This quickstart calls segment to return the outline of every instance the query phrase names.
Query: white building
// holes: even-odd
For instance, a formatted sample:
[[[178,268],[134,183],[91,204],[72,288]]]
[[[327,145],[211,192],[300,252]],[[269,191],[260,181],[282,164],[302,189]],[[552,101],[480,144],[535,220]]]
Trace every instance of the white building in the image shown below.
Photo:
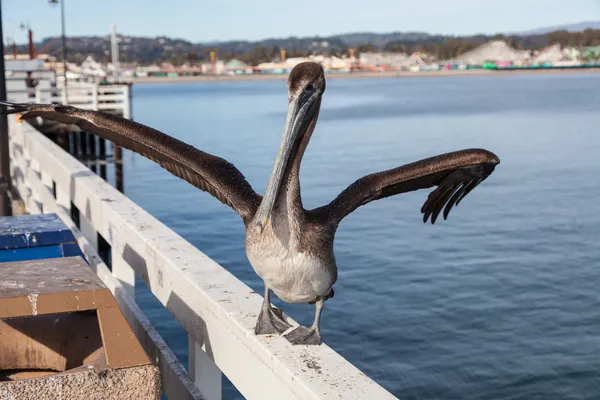
[[[81,74],[89,76],[99,77],[103,77],[107,75],[106,71],[101,64],[95,61],[92,56],[88,56],[81,64],[80,69]]]
[[[210,63],[203,63],[200,65],[202,74],[223,74],[225,71],[225,65],[224,61],[220,60],[216,60],[214,64],[214,66]]]

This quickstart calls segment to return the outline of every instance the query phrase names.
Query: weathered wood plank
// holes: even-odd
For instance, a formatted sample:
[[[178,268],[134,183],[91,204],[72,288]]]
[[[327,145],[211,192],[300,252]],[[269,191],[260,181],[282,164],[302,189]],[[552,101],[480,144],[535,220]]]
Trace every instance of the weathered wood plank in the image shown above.
[[[88,267],[84,260],[79,257],[69,257],[38,260],[33,260],[3,263],[0,269],[0,298],[6,298],[32,295],[30,294],[33,287],[37,295],[52,293],[85,291],[105,288],[102,282]]]

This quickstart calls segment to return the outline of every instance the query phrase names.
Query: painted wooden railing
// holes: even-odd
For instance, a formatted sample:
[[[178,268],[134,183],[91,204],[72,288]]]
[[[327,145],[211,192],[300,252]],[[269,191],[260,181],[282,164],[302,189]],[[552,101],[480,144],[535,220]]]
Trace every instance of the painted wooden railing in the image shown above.
[[[73,231],[90,264],[114,293],[130,324],[148,353],[160,366],[164,392],[169,399],[221,399],[222,372],[247,399],[312,399],[395,399],[392,395],[327,346],[292,346],[283,338],[275,336],[256,336],[253,331],[262,297],[200,251],[123,195],[46,137],[26,123],[19,123],[12,115],[9,121],[12,179],[29,213],[57,213]],[[189,372],[183,367],[137,306],[133,296],[136,275],[144,281],[149,289],[172,314],[189,334]],[[107,242],[111,252],[111,270],[98,254],[106,252]]]
[[[7,95],[8,101],[19,102],[33,102],[45,104],[56,103],[72,105],[84,109],[106,111],[114,112],[130,119],[131,108],[130,107],[130,87],[127,85],[98,85],[86,83],[79,83],[65,88],[31,88],[8,91]]]

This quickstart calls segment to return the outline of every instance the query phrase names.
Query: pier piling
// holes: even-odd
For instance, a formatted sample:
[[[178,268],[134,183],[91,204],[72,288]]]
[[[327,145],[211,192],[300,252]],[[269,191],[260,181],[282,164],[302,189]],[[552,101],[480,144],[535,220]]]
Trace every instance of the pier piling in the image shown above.
[[[124,192],[123,175],[122,149],[118,146],[113,143],[114,149],[115,174],[115,183],[117,190],[122,193]]]
[[[107,176],[106,162],[106,141],[105,139],[100,137],[98,140],[99,153],[98,158],[100,162],[99,171],[100,169],[100,175],[102,179],[106,180]]]
[[[88,146],[88,135],[90,135],[86,132],[80,132],[79,135],[79,147],[78,152],[80,160],[85,161],[83,162],[87,161],[88,157],[88,152],[87,154]]]
[[[93,134],[89,134],[89,156],[88,158],[90,162],[90,169],[95,173],[97,173],[97,139],[96,135]]]

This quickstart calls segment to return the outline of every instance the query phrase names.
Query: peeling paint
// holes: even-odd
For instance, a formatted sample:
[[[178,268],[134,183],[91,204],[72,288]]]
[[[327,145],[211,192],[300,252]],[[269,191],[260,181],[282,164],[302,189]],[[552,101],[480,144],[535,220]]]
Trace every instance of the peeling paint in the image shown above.
[[[89,285],[92,283],[88,280],[81,279],[67,278],[63,280],[65,281],[76,284],[85,284]]]
[[[37,315],[37,301],[38,295],[37,293],[33,293],[28,296],[32,309],[32,315],[35,316]]]
[[[163,287],[163,274],[161,270],[158,270],[157,273],[157,281],[159,286],[162,287]]]

